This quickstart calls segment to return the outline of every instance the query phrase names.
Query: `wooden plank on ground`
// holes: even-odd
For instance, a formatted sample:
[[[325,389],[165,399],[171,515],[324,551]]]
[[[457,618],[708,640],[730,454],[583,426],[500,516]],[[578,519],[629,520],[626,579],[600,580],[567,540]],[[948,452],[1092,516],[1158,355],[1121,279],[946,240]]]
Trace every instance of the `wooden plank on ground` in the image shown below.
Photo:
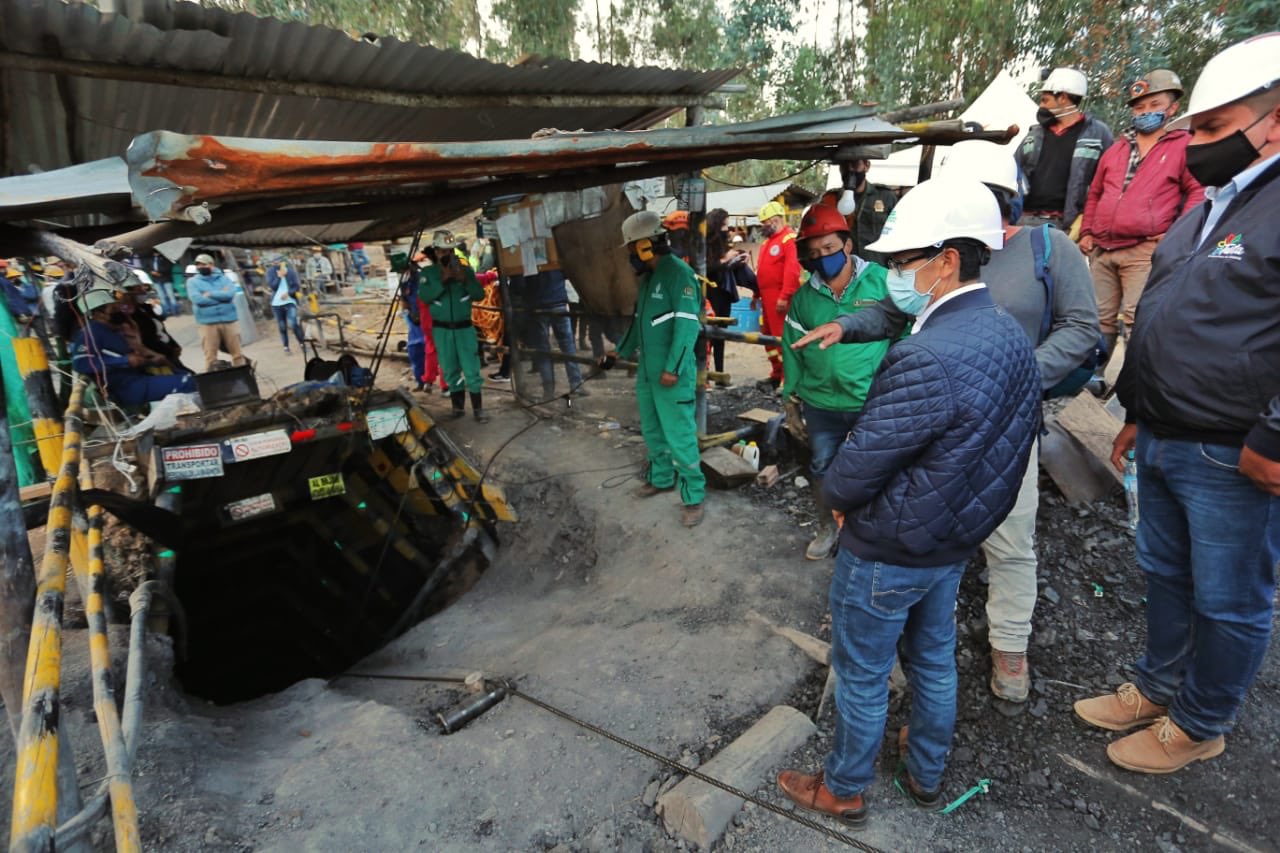
[[[755,480],[758,472],[752,464],[723,446],[709,448],[701,453],[701,464],[710,484],[716,488],[725,489],[733,488]]]
[[[1111,467],[1109,460],[1112,441],[1122,425],[1121,421],[1109,413],[1088,392],[1081,392],[1059,413],[1058,419],[1047,423],[1047,434],[1042,436],[1040,444],[1040,462],[1070,502],[1092,501],[1104,498],[1122,488],[1122,475]]]
[[[781,637],[787,639],[808,656],[818,663],[826,665],[830,663],[830,644],[817,638],[793,628],[780,626],[755,610],[749,610],[746,614],[747,619],[762,625]]]
[[[761,408],[755,408],[741,413],[737,416],[739,420],[767,425],[769,421],[781,414],[781,412],[772,411]]]
[[[49,497],[52,490],[52,482],[45,482],[25,486],[20,488],[20,501],[24,503]]]
[[[1104,409],[1100,402],[1089,393],[1079,393],[1058,414],[1057,423],[1094,458],[1102,463],[1118,485],[1122,485],[1122,474],[1109,465],[1113,441],[1123,424]]]
[[[769,770],[780,763],[815,732],[816,727],[802,712],[787,706],[776,706],[742,735],[699,769],[701,773],[741,790],[752,791],[758,787]],[[657,800],[656,808],[668,832],[704,850],[709,849],[720,837],[743,804],[743,800],[692,777],[687,777]]]

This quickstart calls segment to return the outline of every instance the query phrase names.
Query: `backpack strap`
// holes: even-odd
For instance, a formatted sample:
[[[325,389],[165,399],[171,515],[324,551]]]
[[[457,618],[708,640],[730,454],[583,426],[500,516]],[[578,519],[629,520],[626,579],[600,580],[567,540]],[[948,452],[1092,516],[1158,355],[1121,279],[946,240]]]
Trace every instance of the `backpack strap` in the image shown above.
[[[1047,338],[1051,329],[1054,303],[1054,283],[1049,264],[1052,249],[1049,234],[1050,225],[1046,223],[1032,230],[1030,234],[1032,245],[1036,277],[1043,283],[1046,293],[1045,309],[1042,317],[1037,345]]]

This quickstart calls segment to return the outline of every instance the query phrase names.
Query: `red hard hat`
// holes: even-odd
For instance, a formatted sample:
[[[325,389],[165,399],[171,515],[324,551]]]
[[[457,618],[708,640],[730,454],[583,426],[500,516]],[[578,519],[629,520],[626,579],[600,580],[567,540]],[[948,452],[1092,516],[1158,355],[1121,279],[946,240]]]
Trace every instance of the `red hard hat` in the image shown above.
[[[839,213],[835,206],[820,203],[811,206],[805,213],[801,221],[801,225],[797,240],[804,240],[815,237],[819,237],[834,233],[848,232],[850,228],[844,216]]]

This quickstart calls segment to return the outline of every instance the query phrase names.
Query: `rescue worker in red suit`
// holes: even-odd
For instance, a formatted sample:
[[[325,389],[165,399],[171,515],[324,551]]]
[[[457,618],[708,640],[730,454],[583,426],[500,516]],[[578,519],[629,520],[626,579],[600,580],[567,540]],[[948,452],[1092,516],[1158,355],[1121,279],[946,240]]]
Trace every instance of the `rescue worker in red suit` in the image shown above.
[[[426,303],[415,299],[419,315],[419,326],[425,339],[424,368],[423,374],[415,378],[425,392],[432,393],[437,383],[443,393],[448,391],[448,385],[440,365],[439,358],[433,340],[433,322]],[[426,252],[418,251],[413,258],[414,265],[409,284],[411,291],[416,295],[420,278],[419,271],[426,268],[429,264]]]
[[[765,238],[760,248],[756,271],[762,308],[762,328],[765,334],[781,338],[785,319],[793,296],[800,287],[801,272],[795,241],[796,235],[785,222],[785,208],[780,202],[770,201],[761,208],[759,216]],[[780,347],[765,347],[770,363],[770,377],[760,384],[776,390],[783,382],[783,361]]]

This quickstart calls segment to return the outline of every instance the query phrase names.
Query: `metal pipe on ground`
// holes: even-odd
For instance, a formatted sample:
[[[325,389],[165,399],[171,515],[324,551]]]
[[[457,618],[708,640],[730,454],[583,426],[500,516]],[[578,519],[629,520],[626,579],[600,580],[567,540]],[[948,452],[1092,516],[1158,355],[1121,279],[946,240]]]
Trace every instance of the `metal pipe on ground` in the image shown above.
[[[36,581],[36,600],[23,687],[23,714],[19,730],[10,842],[10,851],[52,851],[60,797],[68,788],[75,799],[74,812],[79,810],[78,791],[69,749],[60,751],[58,732],[61,666],[61,622],[71,538],[71,514],[81,447],[81,422],[84,380],[76,378],[65,418],[62,463],[51,498],[45,551]],[[71,779],[66,778],[69,763]]]
[[[127,664],[125,694],[121,725],[129,765],[132,766],[136,750],[143,703],[143,686],[145,682],[145,656],[146,624],[154,590],[160,587],[158,581],[150,580],[139,585],[130,596],[131,616],[130,644]],[[100,785],[96,794],[78,814],[57,826],[55,850],[66,850],[79,843],[86,832],[105,812],[109,801],[110,779]]]
[[[102,543],[103,508],[95,504],[86,508],[88,523],[88,558],[86,567],[74,566],[84,606],[89,635],[91,675],[94,707],[107,765],[107,780],[116,848],[119,853],[130,853],[141,850],[137,809],[132,786],[129,756],[122,733],[111,669],[109,641],[103,593],[106,585]],[[82,456],[80,460],[80,488],[86,490],[94,488],[88,461]]]

